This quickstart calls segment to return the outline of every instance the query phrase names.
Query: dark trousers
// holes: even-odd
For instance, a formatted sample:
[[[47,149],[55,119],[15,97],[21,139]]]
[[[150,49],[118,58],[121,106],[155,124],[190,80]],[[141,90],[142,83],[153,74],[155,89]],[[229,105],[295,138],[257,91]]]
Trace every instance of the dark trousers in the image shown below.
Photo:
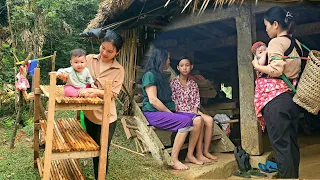
[[[278,96],[268,103],[267,103],[262,112],[266,123],[269,138],[271,142],[273,148],[276,154],[276,158],[279,171],[280,178],[298,178],[299,174],[299,170],[300,156],[299,147],[297,143],[298,126],[299,122],[300,112],[301,111],[300,107],[293,102],[291,94],[286,92]]]
[[[84,118],[87,131],[87,132],[98,145],[100,146],[100,145],[101,125],[96,124],[91,122],[87,117]],[[108,166],[109,162],[108,157],[109,153],[109,149],[111,142],[111,140],[115,131],[116,127],[116,121],[115,121],[109,124],[108,148],[107,161],[106,170],[107,174],[108,172]],[[95,178],[98,179],[98,171],[99,161],[99,157],[95,157],[93,158],[94,172]]]

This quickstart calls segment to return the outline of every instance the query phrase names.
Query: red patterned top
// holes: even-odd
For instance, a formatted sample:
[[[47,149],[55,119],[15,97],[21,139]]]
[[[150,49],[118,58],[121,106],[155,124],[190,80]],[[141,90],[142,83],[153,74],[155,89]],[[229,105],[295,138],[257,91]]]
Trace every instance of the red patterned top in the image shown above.
[[[172,91],[172,100],[175,102],[176,106],[176,111],[179,112],[183,112],[194,113],[194,107],[199,108],[200,106],[200,97],[199,90],[198,86],[194,80],[190,78],[188,78],[187,84],[187,88],[184,88],[180,82],[179,78],[179,74],[177,77],[172,80],[170,84]]]
[[[255,82],[256,85],[255,90],[254,102],[256,117],[257,115],[257,119],[260,124],[262,128],[262,131],[264,131],[266,124],[261,112],[265,105],[277,96],[285,92],[290,91],[291,91],[291,89],[282,79],[272,78],[273,77],[262,78],[260,72],[257,72],[257,78]],[[297,83],[297,79],[293,79],[293,86],[296,86]]]

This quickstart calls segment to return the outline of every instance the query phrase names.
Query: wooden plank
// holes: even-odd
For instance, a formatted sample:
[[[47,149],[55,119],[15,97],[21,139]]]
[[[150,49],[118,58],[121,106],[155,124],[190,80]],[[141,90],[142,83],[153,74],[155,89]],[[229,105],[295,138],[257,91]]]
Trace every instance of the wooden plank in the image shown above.
[[[100,110],[104,107],[100,104],[84,104],[68,103],[58,103],[57,102],[55,110],[56,109],[57,110]]]
[[[132,137],[130,132],[127,126],[126,119],[123,117],[121,120],[122,125],[124,129],[124,131],[128,140],[130,138]]]
[[[164,31],[168,31],[195,26],[202,24],[210,23],[216,21],[220,21],[226,19],[234,18],[238,16],[239,16],[239,9],[240,8],[235,5],[231,5],[233,6],[223,9],[218,9],[214,11],[211,9],[206,10],[201,16],[192,16],[188,15],[186,16],[182,16],[173,20],[170,25],[165,28]],[[292,3],[284,3],[266,2],[262,2],[260,1],[257,6],[253,9],[253,14],[261,13],[265,12],[270,8],[274,6],[286,7],[291,6],[300,5],[302,4],[298,2]]]
[[[137,127],[138,127],[143,139],[147,145],[149,150],[153,157],[157,162],[161,164],[171,165],[174,163],[172,163],[170,155],[166,152],[164,151],[164,147],[160,140],[152,128],[148,126],[149,124],[142,112],[140,108],[138,106],[136,102],[132,102],[133,110],[135,116],[134,117],[136,121]]]
[[[74,159],[87,158],[98,157],[100,153],[100,151],[74,151],[70,152],[63,152],[59,153],[61,152],[52,153],[52,160],[70,159]]]
[[[104,103],[102,125],[101,129],[100,146],[99,166],[98,171],[98,180],[105,180],[106,178],[106,166],[107,162],[108,144],[109,131],[110,113],[110,107],[112,92],[112,81],[106,81],[106,86],[104,90]]]
[[[179,29],[197,25],[209,23],[214,21],[221,20],[225,19],[232,18],[238,15],[237,9],[236,6],[232,6],[225,9],[218,9],[215,11],[209,10],[205,12],[200,16],[189,16],[189,15],[174,19],[169,26],[164,29],[164,31],[176,30]]]
[[[232,119],[234,120],[230,120],[219,122],[221,124],[236,123],[237,123],[240,121],[237,119]]]
[[[51,162],[50,180],[57,180],[68,179],[85,180],[85,177],[83,172],[80,167],[80,163],[75,159],[67,159],[63,160],[56,160]],[[44,167],[43,166],[43,158],[38,158],[37,160],[39,169],[38,167],[39,173],[41,178],[44,179],[43,176]]]
[[[50,176],[51,163],[52,157],[52,152],[53,132],[53,127],[55,108],[55,98],[56,92],[55,94],[56,88],[56,74],[54,73],[49,73],[50,75],[50,92],[51,96],[49,97],[48,114],[47,126],[46,137],[45,156],[44,166],[43,179],[45,180],[49,180]]]
[[[206,109],[208,113],[212,116],[216,115],[217,114],[222,114],[231,115],[235,115],[240,114],[240,112],[239,108],[233,109],[220,109],[214,110],[216,109],[211,110],[213,109],[208,109],[208,108]]]
[[[226,103],[221,103],[206,105],[203,107],[206,108],[207,110],[211,109],[210,110],[227,109],[235,109],[236,107],[236,102],[224,102]]]
[[[40,139],[39,134],[39,128],[35,125],[38,124],[39,124],[40,116],[40,105],[41,101],[40,100],[40,96],[39,94],[35,94],[34,97],[34,141],[33,139],[34,143],[34,167],[36,168],[37,159],[39,158],[39,143]],[[40,84],[40,70],[39,68],[35,68],[34,73],[34,77],[33,75],[34,81],[34,88],[39,88]]]
[[[39,103],[39,110],[41,114],[42,119],[47,119],[44,107],[41,101]]]
[[[38,87],[34,89],[34,94],[42,94],[43,93],[41,89],[39,88],[41,87]]]
[[[254,155],[261,155],[263,152],[263,146],[261,130],[256,119],[254,107],[253,103],[254,101],[254,74],[252,66],[250,66],[252,60],[247,55],[251,53],[250,50],[252,44],[251,23],[251,18],[252,14],[249,6],[243,5],[240,9],[240,16],[236,17],[236,21],[238,41],[238,54],[238,66],[240,98],[240,102],[241,138],[242,146],[249,154]]]

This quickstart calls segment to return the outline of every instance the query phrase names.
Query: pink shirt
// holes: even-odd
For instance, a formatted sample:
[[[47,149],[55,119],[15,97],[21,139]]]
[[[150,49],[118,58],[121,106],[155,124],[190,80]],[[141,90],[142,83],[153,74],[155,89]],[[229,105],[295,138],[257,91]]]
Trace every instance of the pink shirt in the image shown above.
[[[178,75],[177,77],[172,80],[170,84],[172,91],[172,100],[175,102],[176,106],[176,110],[177,112],[181,112],[194,113],[194,108],[199,108],[200,106],[200,97],[199,90],[198,86],[195,81],[188,77],[187,86],[185,89],[180,82],[179,77]]]

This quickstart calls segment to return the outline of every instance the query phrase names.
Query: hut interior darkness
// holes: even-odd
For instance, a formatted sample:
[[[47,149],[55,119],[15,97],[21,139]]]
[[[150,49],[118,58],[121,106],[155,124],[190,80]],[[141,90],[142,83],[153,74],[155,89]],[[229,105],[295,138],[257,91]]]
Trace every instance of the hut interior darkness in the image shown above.
[[[260,128],[256,121],[253,104],[254,86],[254,72],[251,63],[252,55],[250,49],[253,41],[261,41],[268,43],[269,39],[265,31],[265,27],[263,21],[263,15],[266,10],[273,6],[281,6],[293,13],[296,19],[296,30],[294,34],[297,39],[311,49],[319,49],[320,45],[320,7],[319,2],[293,2],[287,3],[265,2],[261,1],[257,4],[252,3],[234,4],[230,6],[224,5],[215,10],[209,8],[199,16],[197,12],[191,14],[186,11],[181,13],[183,6],[179,6],[176,1],[171,1],[166,8],[163,7],[167,0],[147,1],[149,0],[133,0],[130,4],[128,8],[113,16],[113,20],[104,22],[104,29],[124,30],[137,28],[139,32],[137,64],[143,68],[145,63],[143,59],[148,56],[147,52],[151,44],[165,48],[170,51],[172,69],[176,69],[177,62],[181,56],[188,56],[194,63],[193,74],[199,74],[209,81],[219,94],[214,98],[202,98],[205,110],[212,103],[219,101],[221,85],[228,86],[232,88],[231,96],[232,100],[224,98],[224,102],[235,102],[237,107],[233,107],[233,111],[226,111],[235,117],[240,118],[240,123],[234,125],[233,129],[235,134],[231,134],[231,138],[238,140],[242,139],[242,144],[247,151],[253,155],[261,155],[263,152]],[[306,119],[312,119],[320,125],[320,120],[314,116],[305,115]],[[308,131],[307,126],[303,126],[303,130]],[[208,7],[213,6],[210,2]],[[255,137],[251,136],[254,134],[258,135]],[[239,143],[237,140],[233,143]]]

